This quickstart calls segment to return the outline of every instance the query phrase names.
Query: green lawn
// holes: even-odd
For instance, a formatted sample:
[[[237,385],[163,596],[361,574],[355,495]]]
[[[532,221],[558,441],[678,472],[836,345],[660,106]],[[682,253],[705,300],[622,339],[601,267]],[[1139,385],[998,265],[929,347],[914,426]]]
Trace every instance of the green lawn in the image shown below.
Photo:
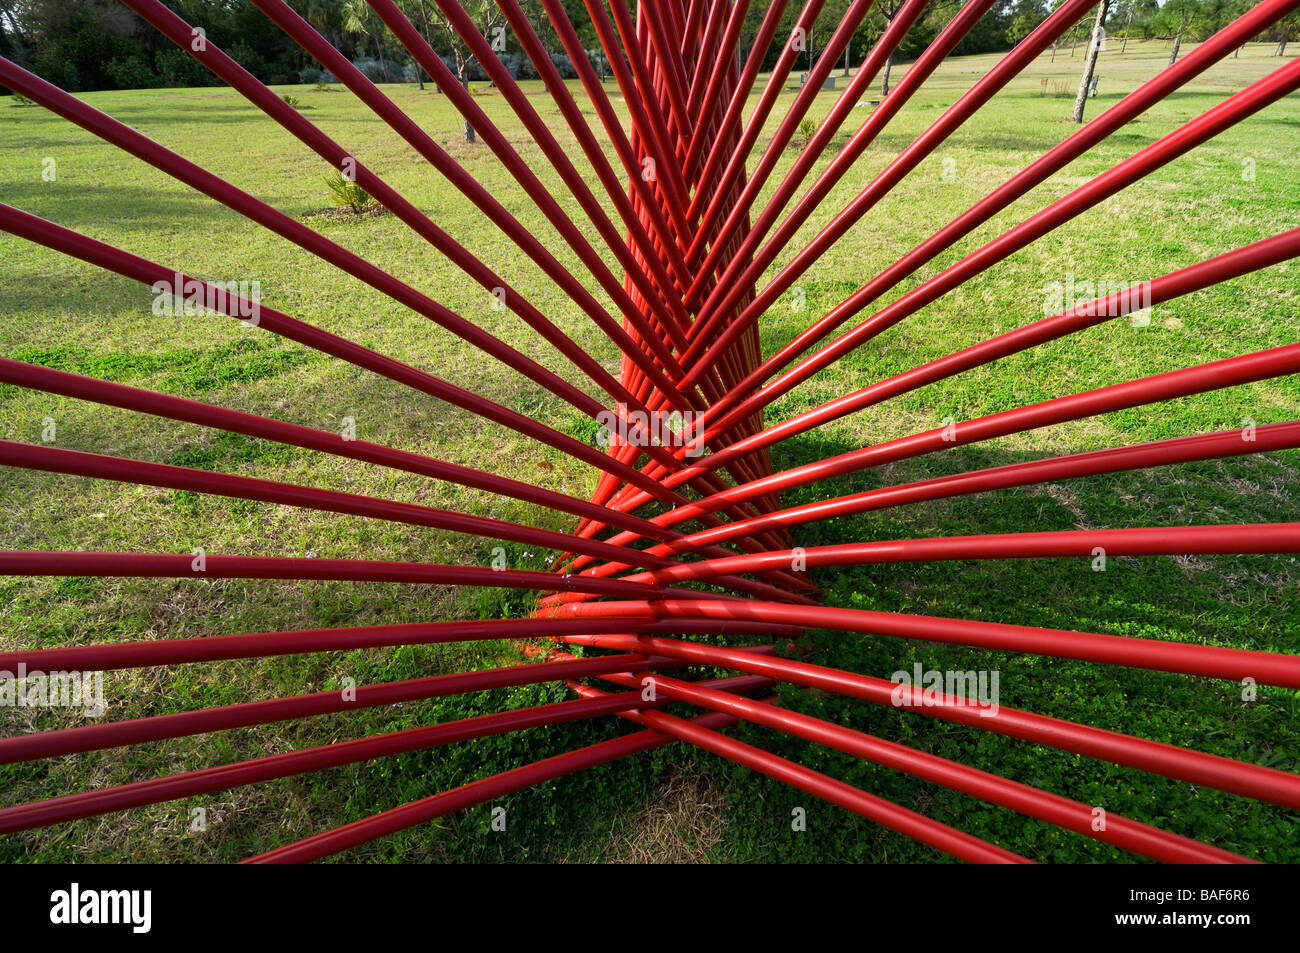
[[[352,416],[358,436],[588,497],[597,472],[550,449],[354,367],[220,317],[155,318],[150,288],[0,233],[0,354],[334,431]],[[0,200],[198,277],[260,281],[263,303],[417,366],[572,434],[591,432],[576,411],[395,302],[50,113],[0,102]],[[1300,100],[1294,94],[1082,216],[896,327],[768,409],[770,422],[1042,316],[1043,286],[1057,279],[1145,280],[1300,225]],[[347,853],[347,860],[620,860],[639,825],[713,860],[938,861],[940,853],[710,756],[675,746],[509,797],[509,834],[490,831],[489,804]],[[1118,558],[1101,574],[1081,560],[883,565],[819,573],[828,603],[1289,652],[1300,650],[1296,557]],[[522,763],[631,730],[612,718],[441,748],[0,839],[0,860],[230,861]],[[1292,262],[1156,307],[1146,328],[1118,320],[843,419],[773,450],[778,470],[973,415],[1297,341],[1297,266]],[[258,503],[8,469],[0,479],[0,547],[341,557],[486,564],[492,543],[436,531]],[[529,599],[517,593],[376,584],[122,579],[0,578],[0,649],[526,613]],[[1001,703],[1288,770],[1300,771],[1300,693],[1266,688],[1249,704],[1234,683],[853,634],[818,633],[812,660],[885,678],[917,661],[932,669],[1000,669]],[[581,386],[578,374],[393,216],[307,218],[327,206],[326,164],[230,90],[204,89],[90,93],[85,100],[353,250]],[[1289,452],[967,497],[802,527],[800,545],[945,534],[1295,520],[1300,454]],[[1073,130],[1070,99],[1042,95],[1042,78],[1074,88],[1081,60],[1065,51],[1040,60],[908,177],[803,278],[809,314],[778,304],[762,322],[764,354],[776,350],[807,324]],[[1297,861],[1296,812],[865,703],[788,690],[784,704],[1269,861]],[[56,420],[58,446],[257,476],[496,516],[565,531],[564,515],[333,457],[11,387],[0,387],[0,437],[39,443],[45,417]],[[0,767],[6,805],[566,696],[563,686],[523,688]],[[467,643],[108,673],[109,718],[120,719],[403,678],[517,662],[508,643]],[[1300,381],[1293,377],[1186,398],[950,451],[791,492],[785,505],[1006,462],[1300,417]],[[462,196],[346,92],[290,87],[309,117],[500,273],[617,375],[618,350]],[[1041,861],[1129,861],[1130,855],[982,802],[756,728],[732,733]],[[896,289],[892,298],[1276,67],[1271,44],[1252,44],[1110,138]],[[951,59],[862,158],[791,247],[799,248],[996,60],[986,56]],[[579,263],[484,145],[468,146],[446,98],[405,85],[384,89],[579,275]],[[1093,118],[1166,64],[1163,44],[1110,44],[1087,115]],[[479,101],[576,219],[579,209],[498,93],[479,88]],[[80,713],[0,709],[4,735],[84,721]],[[581,155],[539,83],[524,84],[570,154]],[[662,832],[645,810],[667,789],[680,807]],[[512,550],[513,566],[542,569],[546,553]],[[189,833],[189,810],[207,807],[208,831]],[[792,807],[808,808],[808,831],[790,831]],[[764,191],[768,196],[797,153],[787,150]],[[787,92],[759,143],[764,145],[794,93]],[[56,160],[57,180],[42,180],[43,159]]]

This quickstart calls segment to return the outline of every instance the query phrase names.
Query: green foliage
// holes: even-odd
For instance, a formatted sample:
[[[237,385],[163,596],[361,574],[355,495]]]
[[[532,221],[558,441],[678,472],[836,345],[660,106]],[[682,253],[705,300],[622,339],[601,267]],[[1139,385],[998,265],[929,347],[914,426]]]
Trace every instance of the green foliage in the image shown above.
[[[0,354],[334,432],[347,414],[364,438],[587,497],[596,485],[592,468],[433,399],[227,318],[153,316],[148,288],[1,233],[0,254],[16,280],[0,283]],[[1038,288],[1068,271],[1099,279],[1149,278],[1294,227],[1300,105],[1287,97],[878,336],[768,410],[769,424],[1042,316]],[[54,113],[0,111],[0,190],[50,220],[81,223],[99,239],[212,276],[261,278],[267,299],[294,316],[441,376],[590,443],[599,425],[370,289],[106,145],[87,139],[55,190],[34,182],[29,158],[68,128]],[[1300,563],[1288,555],[1114,560],[1102,574],[1075,560],[884,565],[820,572],[828,604],[1294,652]],[[523,791],[347,852],[341,862],[602,860],[611,854],[613,829],[631,809],[658,801],[665,777],[708,776],[727,793],[726,828],[713,856],[744,861],[944,861],[942,854],[708,754],[676,744]],[[0,838],[0,861],[229,861],[507,769],[635,730],[626,720],[607,718],[452,745]],[[963,418],[1294,340],[1295,264],[1286,262],[1156,307],[1149,328],[1114,321],[902,396],[781,444],[773,463],[783,469]],[[0,581],[0,649],[525,614],[532,598],[503,590],[344,583],[12,577]],[[298,555],[490,564],[494,542],[321,511],[15,469],[0,484],[7,548]],[[1001,703],[1292,771],[1300,770],[1300,695],[1266,688],[1248,705],[1231,683],[874,636],[814,632],[809,660],[882,677],[907,666],[1001,670]],[[1291,451],[970,496],[797,527],[802,546],[984,532],[1293,520],[1300,456]],[[808,270],[805,312],[782,299],[757,324],[767,355],[1064,136],[1058,102],[1040,98],[1040,78],[1077,84],[1079,62],[1058,55],[1011,85]],[[881,706],[786,688],[781,704],[1268,860],[1296,862],[1295,812]],[[55,417],[65,447],[474,512],[560,531],[574,527],[564,514],[328,454],[14,387],[0,389],[6,440],[38,441],[42,417]],[[0,767],[0,787],[17,803],[567,697],[560,686],[535,685]],[[508,642],[389,647],[108,674],[114,721],[360,684],[527,663]],[[1300,381],[1289,377],[1164,403],[851,475],[782,494],[786,506],[979,468],[1172,436],[1300,418]],[[301,173],[302,150],[230,90],[89,93],[91,105],[167,135],[205,168],[239,168],[240,185],[298,215],[320,206],[319,182]],[[1091,840],[813,745],[742,725],[728,733],[1042,861],[1133,861]],[[1277,67],[1259,43],[1083,155],[1050,190],[989,224],[992,236]],[[511,247],[351,97],[323,97],[352,148],[384,159],[395,186],[459,236],[484,237],[507,265]],[[367,221],[364,255],[463,314],[483,316],[509,345],[540,355],[532,329],[487,310],[483,292],[390,215]],[[995,61],[982,57],[947,61],[846,177],[841,192],[851,198]],[[517,284],[605,367],[617,369],[618,350],[539,273]],[[1103,68],[1112,101],[1165,67],[1162,44],[1133,42]],[[392,90],[420,126],[453,138],[460,122],[444,97]],[[490,154],[462,158],[493,195],[518,197],[516,187]],[[890,301],[978,245],[966,244],[890,289]],[[499,96],[482,102],[508,136],[524,135]],[[541,568],[548,553],[506,545],[511,567]],[[187,807],[211,808],[206,837],[183,834]],[[535,233],[547,227],[539,211],[520,205],[518,217]],[[490,831],[491,807],[508,808],[509,835]],[[344,243],[356,238],[345,222],[319,224]],[[794,806],[808,810],[808,831],[790,830]],[[941,155],[952,155],[959,174],[941,179]],[[1258,175],[1244,182],[1241,157],[1254,157]],[[48,725],[3,723],[2,735]],[[772,173],[779,178],[797,157],[785,153]]]
[[[332,203],[339,207],[349,207],[354,214],[360,214],[369,208],[374,201],[373,197],[354,181],[344,177],[340,171],[334,170],[322,178],[330,190]]]

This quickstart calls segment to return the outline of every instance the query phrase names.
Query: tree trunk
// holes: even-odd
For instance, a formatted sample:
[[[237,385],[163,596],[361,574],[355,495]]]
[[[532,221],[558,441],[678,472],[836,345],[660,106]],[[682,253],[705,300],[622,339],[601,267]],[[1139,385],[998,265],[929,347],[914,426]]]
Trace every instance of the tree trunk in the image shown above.
[[[1288,42],[1286,38],[1284,37],[1278,41],[1278,45],[1274,52],[1273,56],[1277,57],[1281,57],[1285,55],[1285,50]]]
[[[888,95],[889,89],[889,81],[893,60],[892,52],[887,58],[883,69],[882,86],[882,98]]]
[[[1181,40],[1181,34],[1174,38],[1173,45],[1169,65],[1172,66],[1176,61],[1179,51]]]
[[[1101,0],[1098,7],[1091,40],[1086,58],[1073,112],[1074,123],[1082,123],[1089,87],[1091,83],[1100,49],[1104,23],[1109,7],[1109,0]]]
[[[850,63],[851,37],[850,42],[846,44],[845,51],[845,56],[843,72],[843,77],[849,77],[850,73]]]
[[[469,90],[469,83],[467,73],[467,64],[464,59],[458,57],[458,80],[467,93]],[[475,133],[467,115],[464,120],[464,131],[466,142],[473,144],[476,142]]]

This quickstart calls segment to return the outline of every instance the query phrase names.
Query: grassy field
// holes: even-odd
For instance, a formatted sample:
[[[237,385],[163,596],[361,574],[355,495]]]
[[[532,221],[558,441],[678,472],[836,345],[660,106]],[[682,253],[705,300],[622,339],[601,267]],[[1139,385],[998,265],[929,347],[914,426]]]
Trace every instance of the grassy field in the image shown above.
[[[0,354],[334,431],[352,416],[360,437],[588,496],[597,473],[557,452],[351,366],[220,317],[155,318],[149,288],[0,233]],[[260,281],[263,303],[415,365],[577,436],[592,432],[576,411],[396,303],[44,110],[0,105],[0,200],[198,277]],[[1046,283],[1145,280],[1300,225],[1300,98],[1292,95],[1087,213],[896,327],[769,408],[771,422],[1041,316]],[[347,861],[544,860],[943,861],[938,852],[705,754],[675,746],[509,797],[508,833],[490,831],[490,804],[349,852]],[[1102,574],[1081,560],[880,565],[818,574],[829,603],[1289,652],[1300,650],[1296,557],[1116,558]],[[228,861],[630,728],[615,718],[467,743],[0,838],[0,861]],[[1147,327],[1119,320],[912,393],[776,447],[778,470],[958,419],[1298,340],[1295,262],[1157,306]],[[20,470],[0,474],[0,547],[338,557],[486,564],[491,544],[446,533],[318,512]],[[506,592],[375,584],[71,578],[0,578],[0,649],[525,613],[526,597]],[[898,668],[1000,669],[1001,703],[1288,770],[1300,771],[1300,693],[1265,688],[1248,704],[1234,683],[861,635],[818,633],[813,660],[885,678]],[[352,221],[327,215],[326,164],[230,90],[192,89],[86,94],[87,101],[372,261],[580,385],[577,373],[390,214]],[[1300,455],[1289,452],[986,494],[804,526],[800,545],[942,534],[1296,520]],[[1042,79],[1074,89],[1081,61],[1064,51],[1039,60],[900,185],[803,278],[809,313],[778,304],[761,324],[766,354],[1071,131],[1071,98],[1043,95]],[[1300,861],[1293,811],[865,703],[791,690],[782,703],[1269,861]],[[45,417],[56,420],[58,446],[302,483],[568,529],[563,515],[355,462],[6,386],[0,389],[0,437],[39,443]],[[5,805],[563,697],[562,686],[524,688],[188,738],[0,769]],[[517,662],[508,643],[470,643],[108,673],[108,718],[120,719],[403,678]],[[786,505],[983,466],[1300,417],[1300,381],[1293,377],[1182,399],[950,451],[790,492]],[[346,92],[292,88],[310,118],[513,283],[616,375],[619,354],[586,317],[466,201]],[[744,727],[734,734],[1041,861],[1132,861],[1110,847],[825,749]],[[1255,43],[1133,122],[894,290],[899,294],[1282,63]],[[791,247],[800,247],[994,62],[994,56],[951,59],[869,150]],[[580,265],[485,147],[466,145],[446,98],[403,85],[384,89],[579,275]],[[1165,66],[1162,43],[1103,52],[1092,118]],[[578,209],[498,93],[480,88],[479,101],[576,219]],[[79,712],[0,709],[0,733],[84,722]],[[525,85],[567,149],[578,149],[539,84]],[[512,566],[541,569],[544,555],[513,550]],[[190,810],[207,808],[208,830],[190,832]],[[808,809],[808,831],[791,831],[793,807]],[[41,179],[44,158],[56,160],[56,181]],[[772,182],[795,160],[787,150]]]

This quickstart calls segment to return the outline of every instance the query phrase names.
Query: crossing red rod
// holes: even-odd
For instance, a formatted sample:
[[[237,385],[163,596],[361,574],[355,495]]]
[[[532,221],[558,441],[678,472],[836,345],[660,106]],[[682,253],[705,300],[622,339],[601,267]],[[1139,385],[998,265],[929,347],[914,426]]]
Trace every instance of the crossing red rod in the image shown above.
[[[641,565],[658,567],[668,565],[662,557],[642,557],[638,551],[495,518],[481,517],[444,509],[231,474],[59,448],[0,440],[0,465],[163,487],[361,516],[561,550],[566,548],[609,559],[643,561]]]
[[[980,559],[1096,557],[1099,546],[1108,555],[1269,554],[1300,551],[1300,523],[1217,525],[1062,531],[890,540],[782,550],[683,563],[664,569],[619,577],[627,581],[664,583],[708,579],[715,575],[756,571],[767,565],[786,568],[798,563],[807,568],[891,562]],[[553,595],[542,601],[543,607],[578,600]],[[610,576],[604,566],[589,575]]]
[[[580,589],[598,594],[640,598],[649,595],[697,595],[690,590],[680,590],[583,576],[526,570],[497,570],[489,567],[372,560],[145,553],[123,552],[82,552],[27,550],[0,550],[0,575],[127,576],[173,578],[224,578],[390,582],[423,585],[461,585],[546,591]],[[719,594],[718,599],[728,600],[737,597]],[[195,568],[201,558],[203,568]]]
[[[802,30],[805,37],[809,35],[826,0],[806,0],[790,37],[784,45],[759,98],[753,107],[736,149],[728,150],[729,156],[721,155],[723,139],[716,139],[705,164],[705,168],[687,213],[692,221],[701,218],[688,255],[688,261],[696,262],[705,249],[703,244],[711,236],[716,219],[722,211],[718,200],[728,201],[731,188],[742,174],[755,142],[774,106],[799,51],[794,43],[797,31]],[[733,95],[733,105],[739,96],[742,103],[749,98],[751,86],[742,82]],[[729,109],[724,127],[739,120],[741,112],[738,108],[734,117]],[[725,157],[726,162],[717,181],[713,181],[714,171]]]
[[[1142,308],[1177,298],[1214,285],[1300,256],[1300,229],[1294,229],[1143,283],[997,336],[863,388],[809,410],[709,456],[709,466],[723,465],[731,454],[748,453],[910,391],[999,359],[1124,316]]]
[[[570,636],[563,641],[624,651],[648,652],[701,664],[772,677],[783,681],[946,720],[1153,773],[1292,808],[1300,807],[1300,777],[1283,771],[1044,716],[1001,705],[995,714],[963,699],[940,694],[928,701],[922,697],[922,690],[880,679],[779,657],[759,657],[716,646],[653,637],[615,636]],[[576,616],[617,609],[611,603],[570,607]],[[644,603],[637,611],[647,615],[651,608]],[[662,613],[666,607],[657,604],[652,611]],[[894,705],[895,691],[903,704]]]
[[[1252,859],[1107,811],[1104,829],[1096,830],[1094,808],[1047,791],[818,718],[742,697],[723,689],[683,681],[655,673],[653,677],[656,695],[736,716],[748,722],[803,739],[981,799],[1114,846],[1166,863],[1246,863]],[[627,687],[641,687],[638,677],[619,674],[601,676],[603,680]]]
[[[704,301],[704,285],[719,265],[730,240],[748,217],[753,204],[817,96],[844,49],[872,5],[873,0],[854,0],[786,113],[782,119],[740,194],[716,232],[696,280],[687,293],[688,302]],[[793,169],[778,184],[778,195],[793,192],[800,180],[796,176],[800,163],[810,165],[818,159],[834,131],[852,109],[873,78],[872,63],[868,60],[838,99],[830,114],[819,125],[818,133],[828,127],[832,130],[828,135],[812,139],[803,147]],[[755,245],[767,236],[772,221],[765,215],[758,219],[735,251],[718,285],[726,285],[740,269],[732,270],[732,263],[750,258]],[[892,52],[908,26],[924,5],[923,0],[913,0],[896,18],[909,18],[896,30],[893,23],[875,46]],[[700,307],[701,318],[713,313],[711,308]],[[699,334],[710,334],[710,329],[701,327]]]
[[[684,154],[685,118],[673,108],[671,102],[665,104],[656,94],[657,90],[651,71],[653,62],[648,52],[642,44],[639,33],[625,8],[616,3],[610,3],[615,26],[625,49],[641,101],[647,105],[651,118],[659,120],[657,124],[662,130],[666,156],[678,159]],[[639,20],[644,12],[638,7],[637,14]],[[602,15],[604,0],[600,0]]]
[[[685,504],[686,498],[593,447],[436,377],[260,304],[258,327],[339,358],[498,423],[624,479],[664,500]],[[206,300],[215,301],[229,317],[238,314],[237,308],[249,308],[249,303],[237,298],[232,301],[223,291],[219,299],[205,283],[4,204],[0,204],[0,228],[149,285],[161,283],[173,288],[177,282],[195,282],[195,287],[207,289]],[[584,402],[592,399],[574,390]]]
[[[688,141],[693,132],[694,126],[687,104],[687,94],[684,86],[685,78],[680,59],[676,54],[657,4],[638,4],[637,14],[648,26],[649,37],[656,55],[655,60],[667,92],[671,115],[677,128],[679,141]],[[616,21],[628,16],[626,8],[613,4]]]
[[[340,80],[466,196],[592,319],[609,338],[623,347],[635,346],[632,340],[592,295],[505,207],[352,64],[281,0],[255,0],[260,9],[293,39]],[[513,310],[613,397],[636,406],[636,400],[625,397],[626,392],[597,362],[576,345],[510,285],[501,285]]]
[[[648,521],[526,483],[363,440],[343,441],[338,434],[138,388],[0,357],[1,382],[268,440],[409,472],[536,504],[561,512],[601,520],[660,540],[677,535]]]
[[[247,859],[243,863],[303,863],[329,856],[469,807],[569,774],[670,744],[674,739],[655,731],[646,730],[584,747],[458,787],[424,799],[406,804]],[[738,719],[712,712],[695,719],[698,724],[717,729],[733,726]]]
[[[660,621],[508,619],[410,623],[195,637],[44,648],[25,648],[0,654],[0,671],[15,672],[21,663],[29,670],[90,672],[188,663],[396,646],[508,639],[543,638],[565,634],[679,634],[758,635],[788,639],[798,638],[805,630],[801,627],[725,620],[676,618]]]
[[[645,602],[658,617],[671,617],[675,612],[689,616],[789,624],[939,642],[1239,681],[1249,678],[1264,684],[1300,689],[1300,656],[1206,645],[935,616],[817,606],[811,607],[745,600],[724,601],[713,597]],[[536,609],[537,617],[568,618],[610,617],[628,613],[628,603],[572,603]]]
[[[789,527],[858,513],[1021,486],[1205,460],[1268,452],[1300,447],[1300,421],[1260,426],[1248,441],[1243,429],[1166,440],[1006,465],[877,489],[797,506],[764,515],[754,522],[769,527]],[[732,524],[690,535],[669,547],[657,546],[645,551],[658,554],[726,541],[728,532],[742,533],[753,528]],[[600,574],[630,568],[623,565],[599,568]],[[576,569],[582,560],[578,560],[569,569]]]
[[[835,477],[934,452],[1081,418],[1300,372],[1300,343],[1230,358],[1091,390],[961,422],[849,452],[781,472],[723,492],[657,516],[653,521],[662,525],[673,525],[725,505],[768,493],[784,491]],[[608,541],[617,544],[625,542],[621,534]]]
[[[0,382],[13,384],[256,437],[367,462],[479,489],[585,517],[594,517],[656,540],[679,538],[681,534],[671,530],[665,531],[649,521],[623,515],[595,504],[480,471],[361,440],[344,441],[338,435],[254,415],[57,370],[0,358]],[[711,555],[728,555],[729,551],[717,548]]]
[[[537,663],[471,671],[356,687],[354,698],[349,699],[341,689],[265,700],[0,738],[0,765],[103,749],[333,713],[521,685],[542,683],[630,667],[638,670],[659,667],[672,660],[646,658],[638,655]]]
[[[659,286],[662,295],[680,301],[679,285],[687,280],[687,270],[682,254],[662,218],[650,217],[651,229],[644,228],[629,196],[624,193],[625,183],[618,177],[534,29],[516,0],[500,0],[500,6],[507,20],[578,141],[588,162],[595,171],[612,202],[625,222],[641,256],[645,258],[654,274],[659,274],[660,250],[671,274],[662,275],[667,284]],[[679,332],[672,337],[683,340],[687,316],[684,311],[673,316],[678,320]],[[651,239],[650,230],[660,238],[658,244]],[[633,180],[641,182],[638,168]],[[585,54],[580,59],[591,69]]]
[[[1300,256],[1300,229],[1293,229],[1156,278],[1151,282],[1082,303],[1069,310],[994,337],[867,386],[742,439],[710,455],[700,469],[724,466],[731,457],[767,447],[853,412],[1010,355],[1126,315],[1146,305],[1155,305]],[[661,468],[648,470],[648,475],[672,486],[689,475],[694,467],[671,475]],[[705,441],[743,416],[737,408],[704,433]],[[611,504],[632,509],[648,498],[634,493]]]
[[[973,863],[1030,863],[1027,858],[806,767],[753,746],[664,713],[648,710],[632,710],[618,713],[623,717],[761,773],[958,858]],[[603,692],[586,686],[570,684],[576,691],[589,698],[609,697]]]
[[[1287,12],[1300,8],[1300,0],[1265,0],[1092,120],[1021,171],[872,280],[860,291],[864,304],[909,275],[1069,163],[1202,72]],[[764,362],[765,378],[791,364],[798,356],[849,317],[836,309]],[[811,245],[748,305],[736,320],[744,324],[755,319],[781,295],[812,261]],[[944,135],[954,106],[904,152],[904,156],[921,149],[930,137]],[[811,193],[801,203],[809,211],[822,200]]]
[[[637,692],[611,695],[601,699],[583,699],[505,711],[355,739],[119,785],[0,809],[0,833],[11,833],[262,782],[527,729],[613,714],[630,708],[655,707],[668,701],[644,702]],[[769,678],[742,676],[709,681],[737,692],[773,684]]]
[[[654,161],[655,181],[663,192],[670,217],[677,227],[679,234],[686,235],[693,231],[685,213],[685,199],[686,189],[680,168],[672,159],[674,155],[663,120],[657,109],[649,109],[643,101],[628,63],[624,58],[601,0],[584,0],[597,36],[630,114],[636,139]]]
[[[726,92],[728,78],[739,70],[737,55],[737,45],[750,5],[750,0],[737,0],[731,7],[721,41],[707,48],[716,48],[717,52],[708,71],[708,83],[706,87],[699,83],[704,74],[703,68],[709,65],[707,58],[701,57],[697,69],[696,83],[692,89],[692,114],[699,117],[688,147],[684,168],[687,179],[695,180],[700,170],[700,151],[711,132],[714,138],[728,129],[718,113],[719,107],[731,98]],[[721,10],[726,4],[716,3],[715,8]]]
[[[643,567],[664,567],[672,563],[662,557],[639,555],[639,551],[490,517],[479,517],[448,510],[213,471],[152,463],[145,461],[0,440],[0,466],[10,466],[171,488],[354,515],[469,534],[621,561],[630,558]],[[806,600],[772,586],[738,578],[718,582],[762,598]]]
[[[1300,61],[1293,61],[1170,133],[1009,230],[897,300],[826,347],[819,350],[735,408],[752,413],[891,326],[942,296],[964,281],[978,274],[1107,198],[1300,87]],[[867,299],[867,285],[834,309],[832,323],[842,323],[860,310],[880,292],[873,290]],[[771,368],[754,371],[763,376],[743,382],[731,391],[730,399],[752,393],[752,388],[771,376]],[[839,226],[853,218],[853,204],[821,233],[829,239],[837,234]],[[854,202],[870,205],[888,186],[877,186],[878,178]],[[727,405],[725,400],[716,404],[719,409]]]
[[[192,49],[192,30],[186,22],[156,0],[122,0],[126,5],[273,119],[336,169],[353,168],[355,181],[369,192],[386,208],[488,290],[511,286],[483,266],[481,262],[355,157],[275,95],[255,78],[209,41],[201,51]],[[630,360],[639,361],[647,374],[662,381],[666,393],[677,394],[676,388],[637,350],[624,351]],[[610,324],[616,334],[622,332],[616,325]],[[577,234],[570,222],[569,231]]]
[[[907,31],[924,10],[927,0],[907,0],[896,13],[824,120],[800,153],[790,171],[784,175],[767,207],[753,226],[752,233],[758,237],[752,241],[761,241],[770,233],[771,227],[768,217],[773,205],[783,206],[814,164],[820,159],[835,133],[870,86],[889,56],[894,53]],[[700,294],[691,295],[687,300],[697,304],[701,294],[708,295],[702,288]],[[748,194],[753,188],[752,181],[745,186]],[[747,200],[752,203],[756,197],[756,193]],[[746,202],[743,195],[739,202]]]
[[[637,160],[635,151],[624,130],[622,122],[615,113],[602,84],[592,68],[581,42],[559,0],[542,0],[544,9],[583,85],[584,89],[621,161],[631,186],[639,197],[657,238],[665,247],[665,253],[671,263],[681,261],[682,276],[680,280],[683,285],[687,283],[686,265],[683,256],[689,237],[689,229],[684,219],[676,217],[680,209],[669,202],[662,208],[655,196],[653,185],[642,177],[643,168]]]
[[[467,14],[455,0],[431,0],[436,3],[499,90],[593,224],[660,322],[673,346],[685,346],[681,329],[688,319],[679,297],[671,291],[675,286],[657,256],[646,254],[644,267],[638,267],[634,256],[570,159]],[[537,191],[534,202],[553,204],[550,193],[503,136],[486,128],[492,124],[438,58],[435,67],[442,66],[437,78],[451,82],[445,88],[449,99],[463,113],[483,120],[484,128],[474,123],[490,146],[499,145],[498,157],[511,156],[510,165],[519,166],[529,181],[520,180],[526,191]],[[650,241],[620,187],[609,195],[636,244],[648,253]],[[595,252],[592,273],[621,309],[631,304],[630,296]],[[382,15],[403,19],[410,28],[404,40],[423,40],[390,0],[367,0]],[[664,366],[675,374],[678,369],[669,360]],[[416,43],[416,47],[422,54],[427,44]]]
[[[733,292],[737,281],[754,283],[840,177],[861,154],[993,4],[992,0],[971,0],[930,45],[826,169],[805,198],[756,258],[757,243],[768,236],[780,211],[764,214],[730,263],[711,296],[721,302],[706,301],[700,308],[702,323],[696,350],[682,357],[689,371],[686,380],[693,380],[691,373],[703,374],[746,325],[739,318],[730,325],[692,366],[700,348],[720,329],[720,321],[731,314],[741,299]],[[926,137],[923,146],[908,151],[910,165],[896,159],[876,181],[897,168],[895,182],[951,132],[975,113],[1040,53],[1067,31],[1097,0],[1068,0],[1005,56],[941,117],[942,134]],[[834,220],[842,235],[868,208],[861,195]],[[745,310],[754,319],[759,314],[750,303]],[[781,196],[782,205],[794,193],[792,188]]]
[[[711,142],[697,129],[683,167],[694,170],[702,157],[705,163],[698,176],[696,196],[709,188],[725,156],[717,144],[726,139],[731,132],[740,129],[744,110],[763,61],[778,28],[788,0],[771,0],[762,20],[740,76],[727,102],[727,106],[708,152],[702,152]],[[736,27],[737,35],[743,26],[743,19]],[[698,218],[698,210],[692,221]]]
[[[362,163],[284,102],[209,41],[199,50],[193,49],[191,26],[156,0],[122,0],[126,5],[220,78],[237,90],[264,112],[337,169],[346,168],[349,162],[355,170],[355,180],[409,227],[490,290],[508,285],[485,269],[479,261]],[[626,352],[633,361],[640,357],[638,351]],[[647,372],[655,372],[653,366],[647,365]]]
[[[1300,552],[1300,522],[1056,531],[887,540],[803,548],[760,554],[734,556],[683,564],[621,578],[627,580],[662,584],[710,578],[717,574],[751,572],[770,566],[788,567],[797,559],[809,568],[881,563],[976,559],[1094,558],[1099,547],[1107,557],[1206,554],[1271,554]]]
[[[566,453],[601,470],[608,471],[666,501],[681,503],[686,499],[644,476],[635,468],[621,464],[595,448],[446,381],[259,303],[257,327],[341,359],[420,392],[440,399]],[[12,207],[0,203],[0,229],[151,286],[160,283],[173,288],[178,281],[202,289],[206,300],[216,302],[227,317],[251,313],[252,304],[236,296],[217,295],[209,284]],[[576,400],[592,400],[575,389]]]
[[[691,72],[687,109],[688,114],[696,118],[690,141],[694,141],[701,127],[707,128],[712,117],[708,108],[708,84],[734,61],[734,40],[730,35],[730,28],[738,11],[742,22],[748,10],[749,0],[738,0],[734,3],[718,2],[709,3],[703,36],[688,30],[683,40],[692,46],[691,53],[698,52],[693,46],[698,43],[698,49],[709,51],[708,55],[695,58]]]

